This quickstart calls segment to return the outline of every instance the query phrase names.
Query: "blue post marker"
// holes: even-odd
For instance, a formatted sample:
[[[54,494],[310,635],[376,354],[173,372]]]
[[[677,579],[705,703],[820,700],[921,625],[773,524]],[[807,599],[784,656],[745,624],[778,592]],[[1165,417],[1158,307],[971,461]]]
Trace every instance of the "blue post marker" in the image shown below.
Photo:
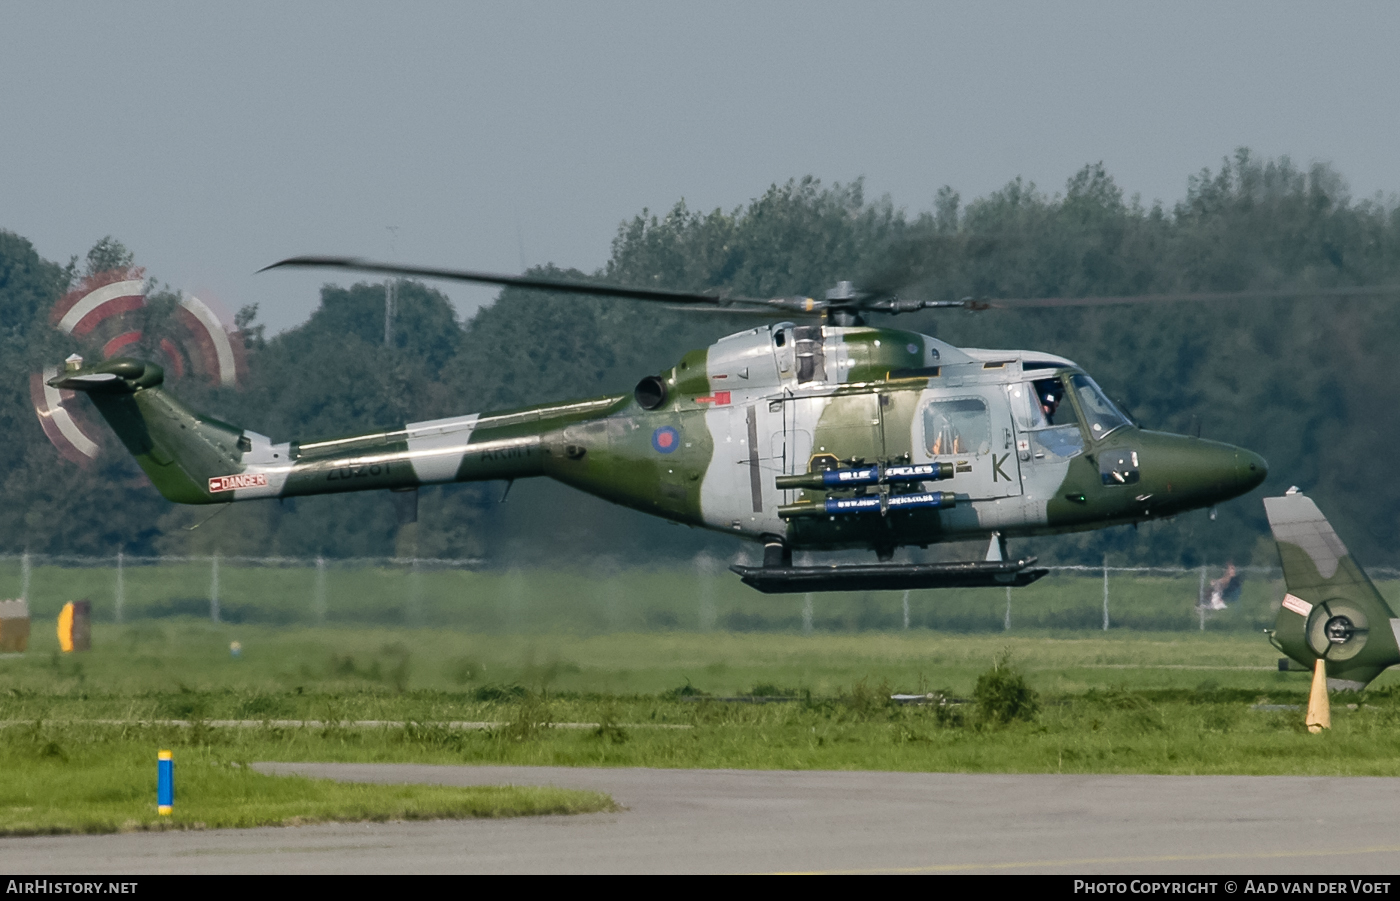
[[[157,791],[158,815],[167,816],[172,815],[174,795],[173,760],[171,750],[159,750],[158,755],[158,784]]]

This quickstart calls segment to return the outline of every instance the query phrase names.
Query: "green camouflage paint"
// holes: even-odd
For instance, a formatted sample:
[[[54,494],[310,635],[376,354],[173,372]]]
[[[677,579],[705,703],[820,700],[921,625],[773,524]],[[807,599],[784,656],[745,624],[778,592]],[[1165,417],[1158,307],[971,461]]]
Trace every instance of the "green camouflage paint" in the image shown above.
[[[1388,667],[1400,663],[1400,621],[1353,558],[1312,500],[1293,489],[1287,496],[1263,499],[1275,539],[1288,589],[1270,639],[1284,653],[1310,671],[1318,658],[1325,659],[1329,687],[1335,690],[1361,690]]]
[[[1267,471],[1261,457],[1228,445],[1137,429],[1120,416],[1072,362],[1036,352],[960,349],[928,336],[892,329],[781,324],[743,331],[685,355],[675,367],[640,383],[637,392],[493,413],[466,415],[333,439],[282,443],[189,411],[163,389],[163,372],[154,364],[120,358],[59,375],[51,385],[86,392],[166,498],[192,504],[366,490],[407,489],[435,483],[549,477],[618,504],[679,522],[809,549],[873,548],[885,555],[896,547],[988,535],[1037,535],[1142,521],[1216,503],[1254,488]],[[948,464],[954,475],[931,486],[954,500],[951,506],[847,515],[779,516],[784,506],[869,496],[870,488],[784,490],[776,478],[824,468],[880,463]],[[1049,423],[1035,398],[1035,384],[1066,396],[1059,415],[1078,424]],[[875,488],[886,497],[933,490],[916,483]]]

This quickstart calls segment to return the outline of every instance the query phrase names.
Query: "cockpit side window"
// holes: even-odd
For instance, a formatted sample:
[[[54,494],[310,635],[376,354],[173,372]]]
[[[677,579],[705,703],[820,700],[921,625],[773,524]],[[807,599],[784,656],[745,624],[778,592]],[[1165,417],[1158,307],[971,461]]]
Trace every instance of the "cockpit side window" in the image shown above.
[[[1102,438],[1110,432],[1129,423],[1128,419],[1103,393],[1093,380],[1083,373],[1075,373],[1069,380],[1092,436],[1096,439]]]
[[[1033,385],[1041,410],[1047,424],[1053,426],[1073,425],[1078,422],[1073,404],[1065,402],[1065,386],[1059,378],[1036,380]]]
[[[1079,427],[1074,405],[1065,398],[1065,384],[1060,378],[1045,378],[1008,386],[1008,397],[1018,430],[1029,434],[1029,443],[1023,450],[1030,452],[1036,461],[1049,461],[1071,457],[1083,451],[1084,439]]]

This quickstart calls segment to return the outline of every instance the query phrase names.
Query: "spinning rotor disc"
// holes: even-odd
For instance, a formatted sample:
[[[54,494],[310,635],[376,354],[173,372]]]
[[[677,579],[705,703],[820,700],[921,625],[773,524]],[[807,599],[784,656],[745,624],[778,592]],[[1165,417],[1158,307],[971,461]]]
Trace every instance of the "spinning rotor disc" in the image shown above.
[[[50,312],[50,322],[58,331],[91,349],[103,360],[138,352],[152,356],[177,378],[193,374],[221,387],[236,387],[246,371],[246,358],[242,340],[207,301],[182,292],[168,323],[158,323],[159,331],[148,340],[153,312],[147,301],[147,285],[142,268],[119,268],[93,274],[56,302]],[[47,382],[58,374],[58,367],[51,366],[30,375],[31,402],[46,436],[64,458],[82,466],[96,459],[102,450],[105,431],[92,422],[89,406],[79,402],[75,393],[50,387]]]

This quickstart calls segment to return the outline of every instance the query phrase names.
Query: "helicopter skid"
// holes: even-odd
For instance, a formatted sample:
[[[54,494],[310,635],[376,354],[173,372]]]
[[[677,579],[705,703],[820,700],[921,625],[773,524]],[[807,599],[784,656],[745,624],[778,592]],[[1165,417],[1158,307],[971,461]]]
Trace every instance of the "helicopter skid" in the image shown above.
[[[1024,587],[1047,575],[1048,570],[1031,568],[1036,561],[1034,556],[1016,561],[998,562],[977,561],[931,564],[883,564],[758,567],[734,565],[729,568],[751,587],[768,594],[817,592],[987,587]]]

